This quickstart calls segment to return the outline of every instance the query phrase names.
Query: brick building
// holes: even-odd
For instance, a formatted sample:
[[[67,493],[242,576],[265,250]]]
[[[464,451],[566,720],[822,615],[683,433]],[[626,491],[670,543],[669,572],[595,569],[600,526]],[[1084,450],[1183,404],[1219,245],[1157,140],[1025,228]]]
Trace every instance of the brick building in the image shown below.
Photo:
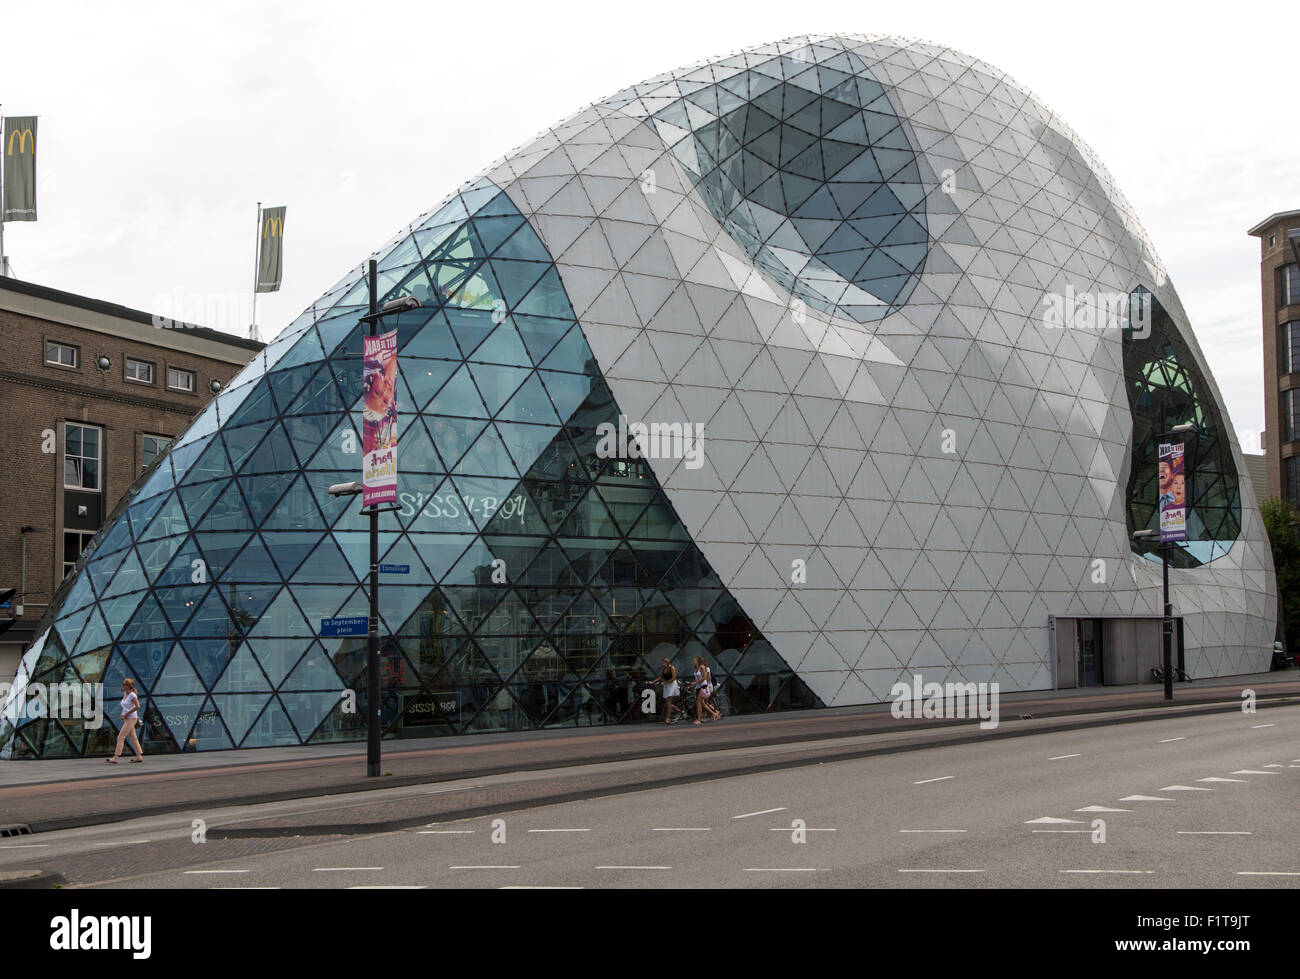
[[[1300,505],[1300,209],[1273,214],[1247,232],[1261,240],[1261,287],[1265,391],[1265,423],[1264,446],[1268,470],[1268,495],[1285,498],[1295,505]]]
[[[0,608],[0,620],[17,614],[18,621],[0,636],[0,681],[11,678],[21,653],[60,582],[126,489],[220,389],[264,346],[260,343],[208,329],[156,321],[150,314],[10,278],[0,277],[0,460],[0,590],[16,589],[9,608]]]

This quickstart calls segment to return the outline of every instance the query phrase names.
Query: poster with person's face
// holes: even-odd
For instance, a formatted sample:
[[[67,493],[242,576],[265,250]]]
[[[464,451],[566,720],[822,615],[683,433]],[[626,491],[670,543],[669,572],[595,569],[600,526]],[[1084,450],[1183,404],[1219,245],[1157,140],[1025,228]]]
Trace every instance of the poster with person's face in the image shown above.
[[[1184,456],[1184,446],[1180,444],[1161,444],[1159,448],[1159,504],[1162,541],[1186,541],[1186,502]]]
[[[397,330],[379,336],[364,338],[363,452],[364,456],[363,489],[363,505],[397,503],[397,416],[396,393],[397,369]]]

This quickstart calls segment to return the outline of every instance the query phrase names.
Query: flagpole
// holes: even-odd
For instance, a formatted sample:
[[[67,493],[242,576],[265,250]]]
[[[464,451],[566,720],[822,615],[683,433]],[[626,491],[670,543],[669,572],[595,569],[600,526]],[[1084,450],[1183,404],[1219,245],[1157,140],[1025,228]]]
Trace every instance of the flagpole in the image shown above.
[[[3,188],[2,177],[0,177],[0,276],[8,277],[8,262],[7,257],[4,252],[3,235],[4,216],[3,211]],[[0,150],[2,150],[3,130],[4,130],[3,119],[2,106],[0,106]]]
[[[252,297],[252,316],[249,331],[249,339],[255,340],[259,339],[256,321],[257,293],[259,269],[259,255],[262,218],[262,202],[258,202],[255,237],[254,264],[254,287]]]

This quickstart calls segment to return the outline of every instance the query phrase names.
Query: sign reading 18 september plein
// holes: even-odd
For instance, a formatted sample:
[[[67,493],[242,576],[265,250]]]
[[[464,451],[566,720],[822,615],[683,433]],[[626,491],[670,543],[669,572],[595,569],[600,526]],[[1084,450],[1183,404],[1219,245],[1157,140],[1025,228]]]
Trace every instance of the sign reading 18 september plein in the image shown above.
[[[364,338],[364,382],[363,445],[364,462],[363,477],[363,506],[397,502],[397,408],[396,404],[397,356],[397,330],[378,336]]]

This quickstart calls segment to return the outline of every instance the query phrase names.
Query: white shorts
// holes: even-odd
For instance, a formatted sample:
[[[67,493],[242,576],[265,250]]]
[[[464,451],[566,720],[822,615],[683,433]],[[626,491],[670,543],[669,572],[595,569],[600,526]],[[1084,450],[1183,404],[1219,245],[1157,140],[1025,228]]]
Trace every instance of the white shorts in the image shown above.
[[[678,697],[680,690],[678,681],[674,680],[666,684],[664,688],[664,698]]]

